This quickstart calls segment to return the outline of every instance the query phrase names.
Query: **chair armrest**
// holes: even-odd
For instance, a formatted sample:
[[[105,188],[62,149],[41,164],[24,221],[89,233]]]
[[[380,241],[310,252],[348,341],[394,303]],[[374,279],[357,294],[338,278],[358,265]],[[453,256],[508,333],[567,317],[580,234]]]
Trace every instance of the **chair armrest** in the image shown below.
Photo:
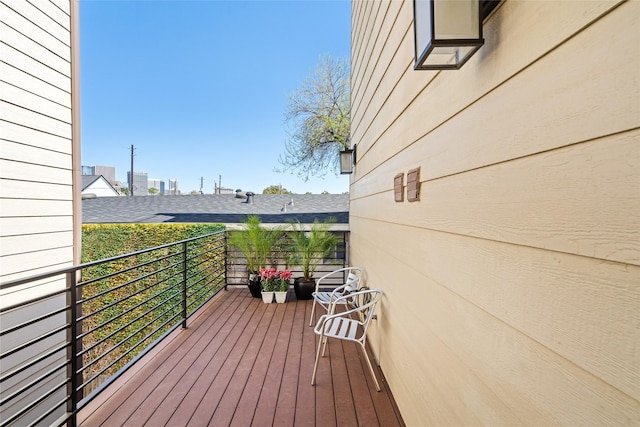
[[[331,292],[330,301],[332,301],[336,298],[340,297],[344,295],[344,292],[349,285],[350,284],[344,284],[337,287]]]

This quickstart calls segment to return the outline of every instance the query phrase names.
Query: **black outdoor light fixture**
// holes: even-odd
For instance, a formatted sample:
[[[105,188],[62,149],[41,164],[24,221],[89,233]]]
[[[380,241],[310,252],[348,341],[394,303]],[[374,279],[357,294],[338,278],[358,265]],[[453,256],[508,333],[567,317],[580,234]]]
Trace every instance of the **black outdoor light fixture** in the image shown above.
[[[356,162],[356,145],[354,145],[353,149],[346,148],[340,151],[339,150],[340,158],[340,174],[351,174],[353,171],[353,166]]]
[[[458,69],[484,44],[480,6],[480,0],[413,0],[414,10],[415,70],[437,70]]]

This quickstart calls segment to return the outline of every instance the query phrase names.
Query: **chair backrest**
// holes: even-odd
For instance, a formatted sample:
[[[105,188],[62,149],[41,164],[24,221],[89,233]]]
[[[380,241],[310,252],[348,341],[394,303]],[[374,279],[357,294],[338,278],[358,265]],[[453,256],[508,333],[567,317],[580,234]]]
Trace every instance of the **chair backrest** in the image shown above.
[[[363,328],[362,334],[363,340],[366,335],[368,327],[373,316],[377,303],[382,298],[383,292],[380,290],[369,289],[355,292],[357,316]]]
[[[375,306],[382,296],[383,292],[379,290],[364,288],[351,294],[351,306],[357,309],[357,316],[361,323],[369,325],[368,324],[375,309]]]
[[[339,276],[345,277],[344,282],[341,281],[340,286],[345,286],[347,289],[347,293],[362,288],[363,279],[362,281],[363,271],[361,267],[344,267],[339,269],[329,272],[316,280],[316,292],[326,281],[333,280],[331,281],[339,280]]]
[[[354,292],[341,298],[347,298],[352,299],[357,302],[353,308],[343,312],[341,312],[336,316],[347,317],[355,314],[363,329],[361,337],[365,336],[369,324],[372,318],[377,303],[382,297],[383,293],[381,290],[369,289]],[[331,314],[334,314],[332,310]]]
[[[348,267],[348,272],[347,277],[345,283],[345,291],[349,292],[353,292],[359,290],[362,285],[362,269],[357,267]]]

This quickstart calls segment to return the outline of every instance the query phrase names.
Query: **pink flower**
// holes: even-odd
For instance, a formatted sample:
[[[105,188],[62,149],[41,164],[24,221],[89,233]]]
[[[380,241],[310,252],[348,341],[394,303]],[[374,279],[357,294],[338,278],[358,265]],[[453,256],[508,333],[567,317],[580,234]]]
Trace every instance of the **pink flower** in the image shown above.
[[[291,279],[292,275],[291,271],[287,270],[284,270],[279,272],[279,276],[281,280],[287,280],[287,281]]]

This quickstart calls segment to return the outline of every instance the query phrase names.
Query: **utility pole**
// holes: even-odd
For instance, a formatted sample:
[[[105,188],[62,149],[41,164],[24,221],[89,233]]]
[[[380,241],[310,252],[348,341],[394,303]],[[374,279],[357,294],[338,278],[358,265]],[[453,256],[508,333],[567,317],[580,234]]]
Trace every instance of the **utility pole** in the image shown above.
[[[205,178],[201,177],[200,188],[200,193],[202,196],[203,192],[203,185],[204,179]]]
[[[134,187],[133,183],[134,179],[134,146],[132,143],[131,148],[131,160],[130,177],[129,188],[130,192],[130,196],[134,196]]]

